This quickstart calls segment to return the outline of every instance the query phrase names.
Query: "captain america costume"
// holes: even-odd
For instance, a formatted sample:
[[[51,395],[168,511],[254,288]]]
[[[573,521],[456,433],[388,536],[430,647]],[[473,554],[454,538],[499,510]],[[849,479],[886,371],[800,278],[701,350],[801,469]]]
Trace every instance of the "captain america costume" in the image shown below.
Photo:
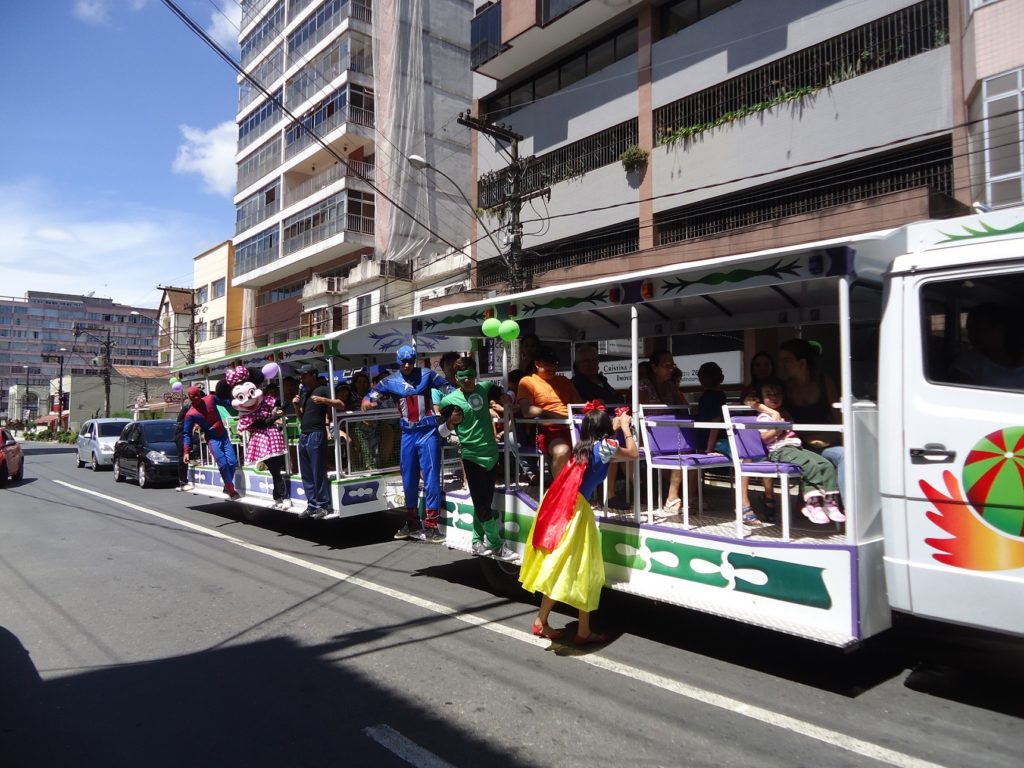
[[[433,413],[431,391],[438,388],[444,395],[455,389],[444,376],[426,368],[414,368],[409,371],[397,371],[384,378],[370,389],[364,399],[375,405],[385,397],[393,398],[399,411],[401,433],[400,468],[407,511],[407,524],[411,530],[419,529],[419,480],[423,478],[425,506],[424,526],[429,529],[437,529],[443,502],[441,487],[441,439],[437,429],[438,421]],[[404,345],[398,352],[399,362],[415,361],[415,350]]]

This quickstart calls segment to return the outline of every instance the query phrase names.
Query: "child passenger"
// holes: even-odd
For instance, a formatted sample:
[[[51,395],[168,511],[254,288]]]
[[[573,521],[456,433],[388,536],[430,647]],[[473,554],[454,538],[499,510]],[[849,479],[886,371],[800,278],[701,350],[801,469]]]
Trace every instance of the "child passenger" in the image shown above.
[[[803,514],[813,523],[826,524],[830,521],[843,522],[846,518],[841,508],[837,474],[833,464],[818,454],[802,447],[801,439],[790,428],[758,430],[770,460],[798,465],[801,469],[800,491],[804,501]],[[769,379],[762,383],[761,396],[763,405],[757,421],[790,421],[784,408],[785,387],[779,379]]]

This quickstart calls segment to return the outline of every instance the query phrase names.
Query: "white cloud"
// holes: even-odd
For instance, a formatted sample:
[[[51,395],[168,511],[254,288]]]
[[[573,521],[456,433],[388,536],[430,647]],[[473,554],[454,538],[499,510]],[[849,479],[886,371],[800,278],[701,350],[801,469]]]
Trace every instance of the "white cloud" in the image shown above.
[[[75,0],[72,9],[73,15],[81,21],[90,24],[104,24],[111,20],[111,14],[115,11],[115,6],[126,5],[128,9],[134,12],[140,11],[148,5],[151,0]]]
[[[82,21],[87,23],[98,24],[105,22],[108,18],[109,4],[104,0],[76,0],[73,7],[73,13],[75,17]]]
[[[222,0],[216,4],[216,8],[211,13],[211,21],[206,31],[217,43],[230,52],[237,52],[239,48],[239,31],[242,13],[241,5],[233,0]]]
[[[76,294],[95,292],[119,302],[141,306],[155,306],[160,298],[156,284],[191,285],[193,257],[228,238],[231,232],[219,231],[216,224],[203,222],[177,212],[133,208],[130,204],[107,206],[98,211],[68,208],[40,182],[0,183],[0,272],[3,276],[0,293],[20,297],[26,290],[43,290]]]
[[[203,179],[205,189],[209,192],[231,198],[234,192],[237,174],[235,159],[237,140],[237,127],[233,121],[227,121],[208,131],[185,125],[179,127],[186,143],[179,146],[173,165],[173,170],[178,173],[199,173]]]

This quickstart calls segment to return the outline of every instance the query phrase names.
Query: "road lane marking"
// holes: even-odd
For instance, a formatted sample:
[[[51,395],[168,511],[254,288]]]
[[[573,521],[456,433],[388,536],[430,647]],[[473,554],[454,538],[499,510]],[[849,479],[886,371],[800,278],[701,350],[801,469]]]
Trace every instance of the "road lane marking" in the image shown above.
[[[363,732],[373,740],[399,757],[417,768],[455,768],[451,764],[412,741],[397,731],[385,724],[364,728]]]
[[[792,717],[606,658],[596,654],[566,656],[574,660],[660,689],[703,704],[756,720],[761,723],[797,734],[861,756],[902,768],[945,768],[940,765]],[[251,551],[262,554],[440,615],[537,647],[547,648],[551,642],[525,631],[507,627],[492,620],[413,595],[282,552],[249,542],[218,530],[194,523],[96,491],[59,480],[52,480],[58,484],[227,542]]]

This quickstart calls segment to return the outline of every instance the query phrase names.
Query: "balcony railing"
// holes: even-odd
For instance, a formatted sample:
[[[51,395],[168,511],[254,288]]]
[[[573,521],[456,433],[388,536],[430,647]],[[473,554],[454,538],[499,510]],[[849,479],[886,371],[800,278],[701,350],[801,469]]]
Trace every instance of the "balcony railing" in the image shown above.
[[[316,142],[316,137],[324,138],[346,122],[350,122],[372,128],[374,124],[374,111],[350,105],[336,111],[333,115],[312,127],[312,131],[305,128],[292,143],[286,146],[285,155],[286,159],[290,159]]]
[[[364,1],[360,0],[353,0],[351,4],[351,18],[368,23],[372,23],[372,3],[368,0]]]
[[[331,166],[326,170],[314,176],[287,190],[284,196],[284,203],[286,207],[296,203],[330,186],[345,177],[360,178],[373,182],[375,167],[373,163],[356,160],[348,160],[347,165],[339,162]]]

